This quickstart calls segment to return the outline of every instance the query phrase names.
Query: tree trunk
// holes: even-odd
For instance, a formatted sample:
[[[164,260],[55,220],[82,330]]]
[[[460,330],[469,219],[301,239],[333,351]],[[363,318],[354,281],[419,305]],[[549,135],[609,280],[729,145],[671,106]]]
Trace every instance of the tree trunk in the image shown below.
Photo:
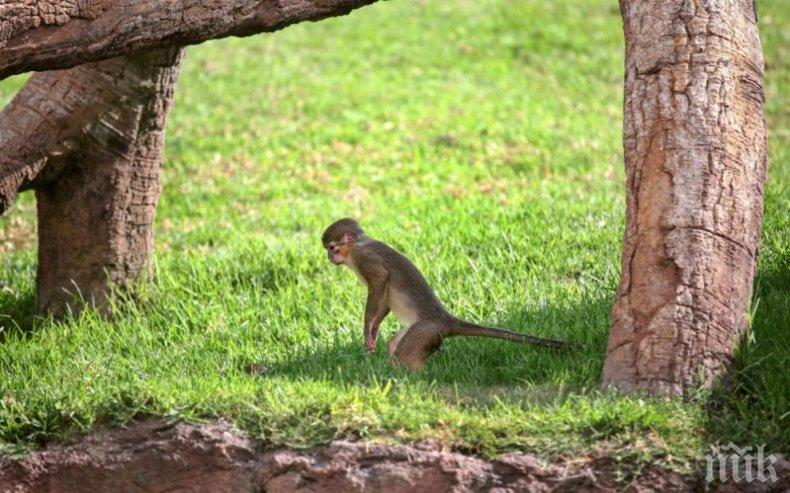
[[[0,78],[31,70],[73,69],[35,74],[0,115],[0,215],[6,211],[20,190],[35,188],[38,203],[39,261],[37,277],[39,309],[58,315],[82,305],[82,300],[105,307],[110,286],[128,284],[147,272],[153,244],[152,225],[158,194],[158,175],[166,120],[176,83],[183,45],[229,36],[242,36],[281,29],[291,24],[345,14],[377,0],[242,0],[231,2],[124,0],[97,0],[85,3],[68,0],[32,0],[24,2],[0,3]]]
[[[622,272],[603,372],[603,384],[630,391],[637,389],[657,394],[684,394],[699,385],[708,385],[724,369],[746,328],[762,220],[763,190],[766,173],[766,148],[763,106],[763,64],[753,0],[663,0],[655,1],[621,0],[626,45],[624,123],[624,141],[627,182],[627,215],[622,257]]]
[[[0,116],[0,155],[6,171],[13,165],[16,170],[4,184],[10,188],[4,193],[6,204],[13,200],[14,186],[36,189],[39,234],[38,307],[56,315],[82,305],[80,298],[96,306],[104,306],[111,285],[125,285],[146,273],[153,243],[152,226],[159,190],[158,177],[166,118],[171,104],[183,49],[170,47],[86,65],[67,70],[35,74]]]
[[[242,36],[278,30],[295,23],[342,15],[377,0],[240,0],[232,2],[125,0],[96,0],[89,2],[75,2],[71,0],[33,0],[7,3],[0,0],[0,79],[25,71],[64,69],[86,63],[176,46],[181,46],[229,36]],[[41,171],[54,176],[58,170],[43,170],[61,162],[56,158],[69,150],[75,135],[79,135],[99,111],[108,111],[114,104],[120,112],[127,101],[92,84],[90,77],[96,76],[101,69],[79,72],[35,75],[14,101],[0,115],[0,215],[4,213],[13,201],[18,191],[28,188]]]
[[[302,21],[315,21],[329,17],[343,15],[377,0],[239,0],[227,1],[185,0],[174,1],[146,0],[41,0],[9,1],[3,0],[0,4],[0,79],[15,74],[33,70],[47,70],[68,68],[83,63],[101,60],[159,47],[177,45],[182,46],[229,36],[246,36],[263,32],[272,32]]]

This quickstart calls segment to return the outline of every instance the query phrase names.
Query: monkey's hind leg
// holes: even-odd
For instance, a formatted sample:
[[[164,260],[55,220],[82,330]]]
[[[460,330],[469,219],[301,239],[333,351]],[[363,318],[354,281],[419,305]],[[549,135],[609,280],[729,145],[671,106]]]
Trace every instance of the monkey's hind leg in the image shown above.
[[[436,322],[430,321],[418,321],[407,329],[398,332],[388,343],[388,348],[392,357],[404,365],[409,371],[416,372],[421,368],[427,358],[441,346],[442,341],[441,328]]]
[[[402,338],[408,330],[409,328],[407,327],[396,332],[395,334],[387,343],[388,356],[393,359],[394,353]]]

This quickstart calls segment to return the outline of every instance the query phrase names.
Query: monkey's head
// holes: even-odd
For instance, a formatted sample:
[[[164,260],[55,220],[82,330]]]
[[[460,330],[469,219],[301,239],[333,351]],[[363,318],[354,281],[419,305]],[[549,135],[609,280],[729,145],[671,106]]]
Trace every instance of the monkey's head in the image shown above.
[[[362,237],[363,232],[359,225],[355,220],[349,218],[345,218],[332,223],[324,232],[322,236],[322,241],[323,245],[327,251],[328,258],[333,264],[338,265],[343,264],[347,259],[356,243]]]

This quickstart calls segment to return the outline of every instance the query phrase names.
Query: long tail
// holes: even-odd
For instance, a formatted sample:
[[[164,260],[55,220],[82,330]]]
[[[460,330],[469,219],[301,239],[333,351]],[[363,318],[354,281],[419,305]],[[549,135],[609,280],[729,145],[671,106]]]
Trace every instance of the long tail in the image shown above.
[[[566,348],[571,347],[569,343],[562,341],[542,338],[526,334],[518,333],[503,329],[483,326],[461,320],[455,320],[453,324],[449,324],[449,332],[445,335],[449,337],[456,336],[473,336],[494,338],[535,345],[557,348]]]

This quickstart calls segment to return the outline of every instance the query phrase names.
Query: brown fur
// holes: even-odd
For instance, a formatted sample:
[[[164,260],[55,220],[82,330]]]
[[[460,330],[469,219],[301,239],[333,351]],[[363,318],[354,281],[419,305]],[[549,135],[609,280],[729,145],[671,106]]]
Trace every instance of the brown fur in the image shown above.
[[[322,237],[322,241],[333,263],[346,265],[355,272],[368,289],[364,326],[365,342],[370,352],[375,352],[375,343],[379,325],[389,312],[393,311],[407,327],[397,333],[387,344],[390,358],[404,365],[411,371],[418,371],[428,357],[439,348],[446,337],[459,336],[483,336],[558,348],[566,347],[567,343],[474,324],[456,318],[446,310],[416,266],[407,258],[384,243],[367,237],[355,220],[346,218],[335,222],[327,228]]]

